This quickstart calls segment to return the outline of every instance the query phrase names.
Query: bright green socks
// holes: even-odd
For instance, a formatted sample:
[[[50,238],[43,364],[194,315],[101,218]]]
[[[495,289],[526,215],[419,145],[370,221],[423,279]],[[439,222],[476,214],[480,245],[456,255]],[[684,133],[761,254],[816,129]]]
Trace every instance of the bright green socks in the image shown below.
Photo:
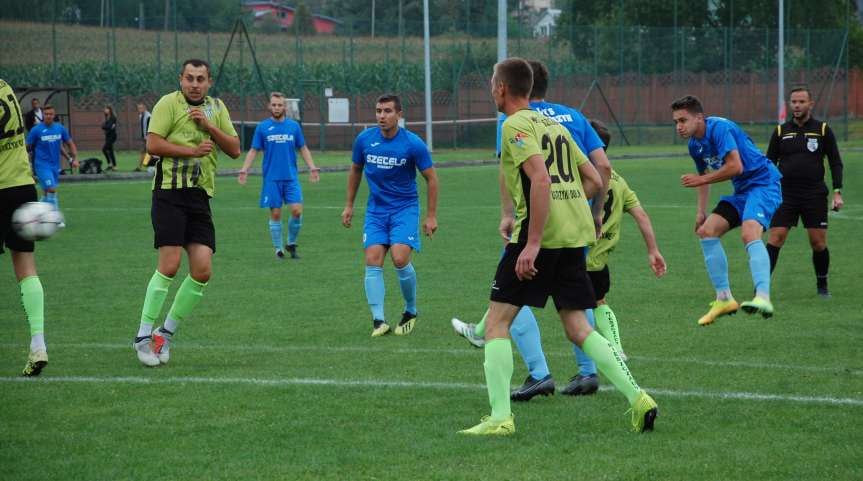
[[[44,333],[44,293],[42,284],[38,276],[30,276],[23,279],[19,282],[19,286],[21,293],[21,299],[30,328],[31,336]]]
[[[510,394],[510,385],[513,372],[513,357],[510,339],[506,338],[497,338],[487,342],[484,347],[485,360],[484,367],[492,419],[498,421],[511,417]]]
[[[600,373],[612,382],[615,387],[625,396],[631,405],[635,402],[640,392],[640,388],[628,369],[625,363],[609,341],[596,331],[592,331],[580,347],[589,356],[594,360]]]
[[[616,318],[613,312],[607,304],[603,304],[594,309],[594,313],[597,331],[605,338],[613,343],[618,352],[623,352]]]
[[[171,327],[175,327],[174,324],[185,319],[194,309],[200,301],[203,295],[203,291],[207,284],[199,282],[188,275],[184,280],[177,292],[167,318],[172,323]],[[173,332],[174,330],[167,326],[168,322],[166,320],[166,327]]]
[[[476,325],[474,331],[475,335],[481,338],[485,336],[485,325],[486,319],[490,311],[487,309],[484,314],[479,324]]]
[[[155,271],[148,284],[141,316],[140,326],[138,337],[149,336],[152,330],[152,326],[162,310],[169,288],[173,278],[165,276],[157,270]]]

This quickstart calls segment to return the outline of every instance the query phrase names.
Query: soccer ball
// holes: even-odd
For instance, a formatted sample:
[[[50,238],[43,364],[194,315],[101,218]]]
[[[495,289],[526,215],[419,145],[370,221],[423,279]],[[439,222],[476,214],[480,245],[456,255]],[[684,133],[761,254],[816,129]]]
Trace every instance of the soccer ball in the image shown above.
[[[53,205],[45,202],[29,202],[22,205],[13,213],[12,220],[12,226],[19,237],[27,240],[34,241],[47,239],[53,236],[57,231],[63,227],[64,218],[61,212],[55,209]]]

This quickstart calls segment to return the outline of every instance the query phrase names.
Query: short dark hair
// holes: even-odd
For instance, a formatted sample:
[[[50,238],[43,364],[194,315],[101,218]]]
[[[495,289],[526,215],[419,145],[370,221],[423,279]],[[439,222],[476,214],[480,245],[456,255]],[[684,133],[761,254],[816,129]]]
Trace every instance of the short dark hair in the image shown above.
[[[184,73],[186,65],[191,65],[194,67],[199,67],[203,66],[206,68],[208,77],[210,76],[211,70],[209,63],[200,59],[192,59],[188,59],[184,61],[182,65],[180,74]]]
[[[812,99],[812,95],[810,90],[808,86],[804,85],[797,85],[790,90],[789,95],[789,99],[791,95],[792,94],[796,92],[806,92],[810,100]]]
[[[605,145],[604,150],[606,150],[611,140],[611,135],[609,130],[605,124],[601,121],[597,119],[590,119],[590,123],[591,127],[595,130],[600,139]]]
[[[398,112],[402,112],[402,106],[400,98],[398,95],[391,93],[386,93],[379,96],[376,101],[376,104],[382,103],[386,103],[390,102],[394,103],[395,110]]]
[[[52,104],[48,103],[41,107],[43,111],[48,110],[55,110],[54,106]]]
[[[529,97],[532,99],[540,99],[545,98],[547,92],[548,86],[549,73],[547,67],[541,62],[534,60],[528,61],[533,73],[533,83],[531,92]]]
[[[514,96],[528,98],[529,99],[533,85],[533,72],[529,63],[522,58],[512,57],[497,63],[494,68],[494,73],[498,81],[507,86]]]
[[[682,110],[686,110],[691,113],[696,114],[703,114],[704,112],[702,105],[699,99],[692,95],[687,95],[672,102],[671,107],[671,111]]]

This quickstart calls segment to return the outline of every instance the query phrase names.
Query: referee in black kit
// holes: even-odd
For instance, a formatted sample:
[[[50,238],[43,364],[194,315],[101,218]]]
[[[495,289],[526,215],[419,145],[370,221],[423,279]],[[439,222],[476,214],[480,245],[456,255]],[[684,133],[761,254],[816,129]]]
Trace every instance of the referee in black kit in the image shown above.
[[[783,202],[774,214],[770,227],[767,247],[771,264],[771,274],[777,263],[780,249],[784,245],[790,228],[797,225],[798,218],[802,218],[803,225],[807,230],[817,282],[817,294],[822,297],[831,297],[828,288],[829,252],[827,246],[827,233],[828,217],[827,202],[828,190],[824,180],[824,156],[828,158],[832,177],[833,193],[830,202],[831,210],[838,211],[844,205],[841,194],[843,166],[834,135],[827,123],[815,119],[810,115],[814,104],[808,87],[796,87],[791,90],[789,101],[792,112],[792,119],[778,126],[772,134],[766,156],[776,164],[783,176],[781,181]]]

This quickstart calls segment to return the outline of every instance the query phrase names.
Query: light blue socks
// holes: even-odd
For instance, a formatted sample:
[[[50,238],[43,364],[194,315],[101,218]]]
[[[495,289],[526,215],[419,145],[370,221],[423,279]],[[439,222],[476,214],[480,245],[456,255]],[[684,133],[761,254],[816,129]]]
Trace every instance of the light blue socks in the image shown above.
[[[769,300],[770,284],[770,262],[768,252],[761,238],[746,244],[746,249],[749,256],[749,264],[753,281],[757,295]]]
[[[53,205],[55,209],[59,209],[59,203],[58,198],[56,192],[46,192],[41,200],[43,202],[48,203]]]
[[[529,307],[525,306],[519,311],[512,324],[510,330],[511,337],[516,344],[519,353],[524,361],[531,376],[538,381],[549,375],[549,371],[544,353],[542,349],[540,333],[536,318]]]
[[[271,219],[269,222],[269,227],[271,238],[272,243],[274,247],[277,251],[282,249],[282,221],[276,221]]]
[[[375,266],[366,266],[365,277],[364,282],[367,299],[367,301],[372,313],[373,319],[384,321],[384,310],[385,288],[383,273],[383,268]]]
[[[405,302],[405,310],[413,314],[417,314],[416,299],[416,272],[411,263],[409,263],[401,268],[396,268],[396,270],[400,286]]]
[[[292,245],[296,244],[296,240],[300,230],[302,226],[302,216],[296,217],[291,216],[288,222],[288,244]]]
[[[726,293],[730,294],[730,285],[728,277],[728,264],[726,255],[719,238],[702,238],[700,242],[703,251],[706,268],[711,281],[718,295],[722,296]],[[767,261],[768,277],[769,275],[769,260],[767,257],[766,250],[762,244],[761,248]]]

